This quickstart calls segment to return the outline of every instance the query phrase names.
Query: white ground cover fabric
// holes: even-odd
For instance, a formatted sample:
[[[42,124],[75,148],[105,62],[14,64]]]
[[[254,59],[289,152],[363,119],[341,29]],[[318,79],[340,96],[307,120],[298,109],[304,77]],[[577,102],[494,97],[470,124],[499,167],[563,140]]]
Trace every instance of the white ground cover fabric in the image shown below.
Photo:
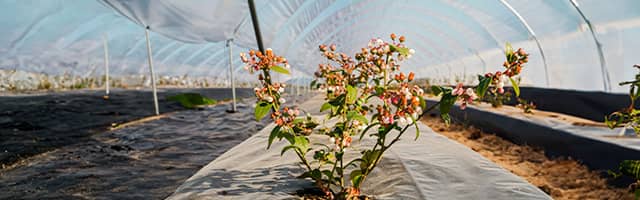
[[[552,199],[543,192],[519,177],[509,172],[466,147],[434,132],[424,124],[420,123],[421,136],[414,142],[415,128],[410,128],[394,146],[386,152],[382,161],[367,180],[362,192],[377,199]],[[276,125],[272,124],[253,136],[214,160],[182,184],[169,199],[293,199],[298,198],[295,194],[297,190],[313,187],[312,181],[294,178],[303,172],[294,153],[288,152],[281,157],[280,152],[281,148],[286,145],[286,141],[274,142],[270,150],[265,150],[270,130]],[[319,110],[322,98],[318,96],[304,103],[301,107],[311,111]],[[354,157],[361,148],[361,144],[374,142],[366,136],[361,142],[356,141],[349,156]],[[327,137],[314,135],[310,141],[328,143]]]

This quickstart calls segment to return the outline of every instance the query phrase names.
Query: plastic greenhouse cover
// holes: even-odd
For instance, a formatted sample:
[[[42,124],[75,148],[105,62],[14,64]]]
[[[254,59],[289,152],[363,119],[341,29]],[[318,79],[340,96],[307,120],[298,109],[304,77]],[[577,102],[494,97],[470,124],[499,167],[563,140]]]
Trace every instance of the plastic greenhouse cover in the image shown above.
[[[408,37],[407,45],[415,49],[418,54],[404,64],[404,71],[416,71],[418,77],[449,83],[459,80],[473,81],[475,74],[498,70],[503,62],[502,48],[507,41],[518,47],[524,47],[531,55],[530,62],[524,72],[524,84],[541,87],[607,91],[606,84],[615,92],[626,92],[625,88],[617,86],[617,82],[633,78],[632,65],[638,63],[632,52],[638,52],[640,19],[639,2],[635,0],[602,1],[594,0],[574,0],[593,26],[595,35],[570,0],[532,0],[528,1],[506,0],[482,0],[474,1],[452,0],[361,0],[343,1],[321,0],[295,0],[279,1],[257,0],[256,7],[265,46],[288,58],[295,69],[292,76],[309,80],[318,63],[326,62],[318,55],[317,44],[337,43],[340,51],[351,54],[360,49],[372,37],[385,38],[392,32]],[[109,46],[111,71],[115,74],[147,74],[144,27],[150,26],[151,40],[158,75],[176,75],[203,76],[226,79],[228,63],[227,39],[233,39],[233,54],[257,47],[246,1],[228,0],[152,0],[100,0],[92,1],[70,0],[10,0],[1,2],[0,25],[0,69],[15,69],[52,74],[72,73],[87,76],[101,75],[103,63],[103,41],[105,37]],[[238,57],[233,56],[235,72],[243,69]],[[245,73],[237,73],[240,81],[250,81],[250,76]],[[604,62],[600,62],[597,41],[601,44]],[[543,61],[541,51],[547,56]],[[534,31],[527,31],[526,24]],[[285,81],[291,77],[279,77]]]

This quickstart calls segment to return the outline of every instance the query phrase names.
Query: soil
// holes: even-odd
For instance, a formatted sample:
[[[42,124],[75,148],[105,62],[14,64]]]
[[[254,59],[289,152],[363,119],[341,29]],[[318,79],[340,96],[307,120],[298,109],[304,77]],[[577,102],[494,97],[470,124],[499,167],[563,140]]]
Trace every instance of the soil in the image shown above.
[[[103,132],[113,125],[122,123],[154,115],[154,111],[151,91],[114,89],[110,93],[109,98],[104,98],[104,91],[96,90],[80,90],[74,91],[20,94],[0,93],[0,169],[9,167],[13,164],[29,157],[65,146],[85,141],[92,135]],[[231,99],[231,91],[227,88],[212,88],[210,89],[159,89],[158,93],[159,107],[161,114],[181,110],[185,110],[179,103],[166,100],[166,97],[180,93],[189,92],[195,92],[216,100]],[[238,98],[253,97],[252,89],[243,88],[237,90]]]
[[[134,123],[111,130],[107,130],[112,122],[121,123],[128,119],[152,113],[147,107],[136,109],[150,99],[137,100],[137,91],[123,91],[116,102],[106,103],[101,99],[101,94],[84,94],[73,97],[69,94],[55,94],[62,97],[40,96],[45,100],[33,100],[43,102],[54,98],[65,99],[80,104],[73,107],[67,104],[53,105],[55,109],[65,108],[74,112],[53,113],[41,112],[31,118],[10,118],[15,121],[21,120],[34,124],[43,123],[56,124],[65,124],[74,132],[71,138],[69,133],[53,130],[48,125],[40,132],[19,132],[31,136],[58,138],[61,145],[53,145],[40,141],[41,145],[49,150],[24,158],[8,167],[0,170],[0,199],[163,199],[172,194],[177,187],[201,168],[234,146],[245,140],[269,123],[269,119],[254,121],[253,98],[239,101],[237,113],[226,113],[231,106],[229,102],[194,110],[175,109],[180,111],[171,112],[153,120],[138,120]],[[102,118],[90,115],[91,109],[82,107],[98,107],[103,106],[121,113],[132,113],[123,117],[111,116]],[[15,136],[5,140],[3,135],[0,147],[7,148],[4,144],[15,143],[17,149],[29,147],[30,143]],[[36,108],[45,109],[48,104],[42,105],[27,101],[23,104],[17,99],[8,102],[14,105],[24,105],[26,111],[36,112]],[[100,129],[94,133],[86,132],[93,127]],[[82,123],[94,119],[100,121],[89,124]],[[12,107],[2,104],[3,107],[20,110],[20,107]],[[221,96],[206,95],[206,91],[203,95],[221,99]],[[303,102],[305,97],[295,98]],[[22,152],[38,152],[27,149]],[[178,90],[183,93],[192,90]],[[250,90],[245,96],[252,95]]]
[[[436,132],[469,147],[483,156],[515,174],[525,179],[532,184],[538,187],[555,199],[633,199],[633,195],[625,188],[618,188],[608,185],[606,177],[601,176],[602,173],[590,170],[579,162],[570,158],[553,158],[546,157],[543,150],[527,146],[518,145],[493,134],[484,132],[477,128],[471,127],[466,127],[458,123],[454,123],[447,127],[443,121],[437,116],[433,115],[427,115],[421,120]]]

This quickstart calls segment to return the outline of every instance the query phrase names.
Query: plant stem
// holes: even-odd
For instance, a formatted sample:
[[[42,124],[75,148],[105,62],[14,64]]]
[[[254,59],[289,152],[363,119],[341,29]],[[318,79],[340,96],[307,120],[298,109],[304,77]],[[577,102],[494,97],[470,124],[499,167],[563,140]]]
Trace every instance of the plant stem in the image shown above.
[[[298,152],[300,151],[296,149],[295,151],[298,156],[305,166],[307,167],[308,171],[312,171],[311,167],[308,162],[304,157],[301,152]]]
[[[273,91],[271,89],[272,82],[271,81],[271,77],[269,72],[267,69],[263,69],[264,81],[265,82],[264,86],[267,88],[269,95],[273,97],[274,99],[272,105],[272,111],[274,112],[278,111],[280,106],[279,104],[279,100],[280,96],[279,95],[276,99],[275,95],[273,95]]]
[[[333,175],[337,167],[337,158],[336,156],[336,161],[334,163],[331,173],[331,177],[329,177],[329,180],[327,184],[327,188],[329,188],[330,187],[333,180]]]

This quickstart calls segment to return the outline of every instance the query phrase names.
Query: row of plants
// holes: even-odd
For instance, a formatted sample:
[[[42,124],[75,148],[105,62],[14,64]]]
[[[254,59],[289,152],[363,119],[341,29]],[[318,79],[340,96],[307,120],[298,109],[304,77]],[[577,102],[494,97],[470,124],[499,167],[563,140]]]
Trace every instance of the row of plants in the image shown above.
[[[425,91],[415,84],[415,74],[411,72],[407,74],[401,72],[401,63],[414,56],[415,51],[405,45],[406,37],[391,34],[388,42],[376,37],[352,57],[337,51],[337,45],[319,45],[320,54],[330,62],[319,64],[315,74],[316,78],[312,85],[324,93],[325,103],[321,106],[320,111],[326,113],[326,118],[336,123],[321,125],[309,114],[296,107],[281,106],[286,101],[282,97],[286,84],[275,82],[272,78],[271,73],[289,74],[289,66],[286,58],[276,55],[270,48],[263,52],[253,50],[240,55],[250,73],[258,73],[257,77],[262,86],[255,88],[256,103],[255,116],[257,121],[268,115],[277,125],[271,130],[268,140],[267,149],[276,141],[284,140],[288,143],[280,153],[294,152],[305,172],[299,177],[311,179],[326,199],[362,199],[361,189],[384,155],[411,127],[415,127],[415,139],[421,135],[417,122],[423,114],[437,108],[443,120],[448,124],[451,120],[449,112],[456,102],[460,102],[460,109],[465,109],[468,104],[477,102],[487,94],[504,95],[504,82],[509,81],[514,89],[515,95],[519,95],[518,83],[515,78],[520,74],[524,64],[528,62],[528,55],[523,49],[513,50],[509,44],[505,50],[506,61],[503,65],[504,70],[477,76],[479,84],[474,87],[466,87],[461,83],[454,88],[446,86],[432,86],[428,89],[440,98],[439,102],[429,106],[424,99]],[[368,136],[374,144],[368,145],[360,143],[360,151],[356,157],[345,156],[345,152],[352,147],[355,140],[361,140]],[[308,138],[312,133],[326,138],[331,143],[314,143]]]
[[[41,73],[37,73],[14,70],[0,70],[0,92],[5,91],[14,92],[44,90],[62,90],[85,89],[90,89],[103,88],[106,81],[105,76],[79,76],[68,74],[56,75],[52,75]],[[159,76],[157,80],[158,86],[165,87],[195,88],[222,87],[229,87],[227,79],[216,79],[181,76]],[[148,87],[150,83],[148,76],[140,75],[128,75],[126,76],[112,76],[109,83],[111,88],[131,88]],[[254,87],[258,84],[254,82],[237,82],[236,87],[249,88]]]

